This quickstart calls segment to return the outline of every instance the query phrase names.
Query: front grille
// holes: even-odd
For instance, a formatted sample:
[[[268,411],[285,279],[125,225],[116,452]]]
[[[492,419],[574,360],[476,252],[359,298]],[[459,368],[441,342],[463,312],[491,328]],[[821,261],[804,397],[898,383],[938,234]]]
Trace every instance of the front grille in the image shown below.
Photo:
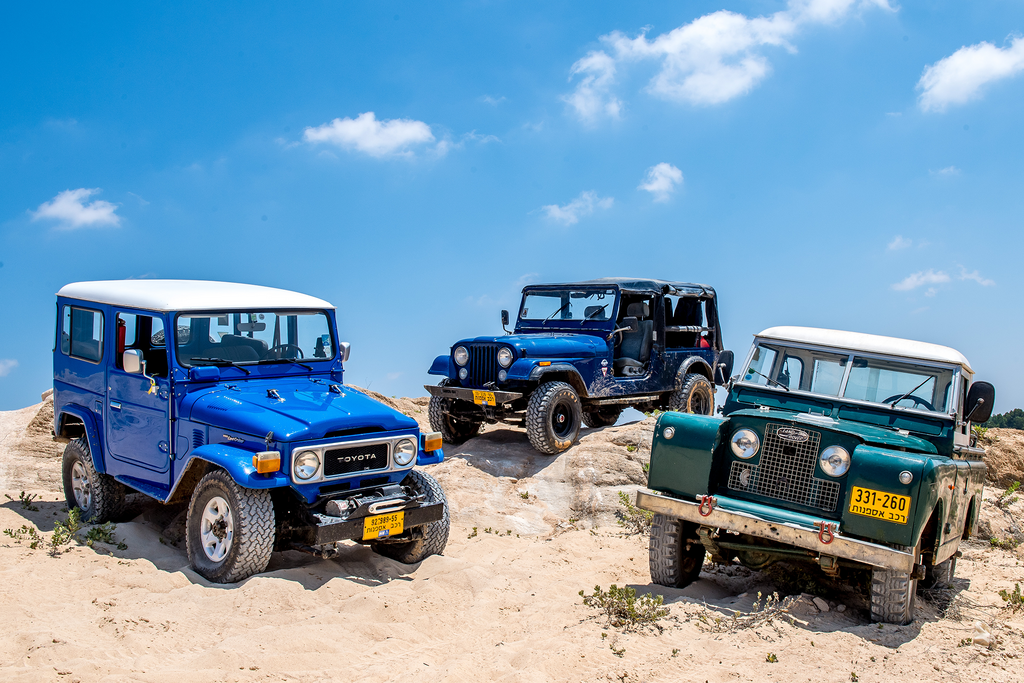
[[[467,366],[469,373],[467,379],[463,381],[463,385],[482,387],[490,382],[496,382],[499,369],[496,356],[501,345],[492,343],[468,344],[469,358]]]
[[[328,477],[359,472],[384,469],[388,466],[389,450],[389,443],[376,443],[368,445],[356,445],[348,447],[329,449],[324,454],[324,476]]]
[[[767,497],[816,508],[830,512],[835,510],[839,495],[839,482],[818,479],[813,476],[820,446],[821,433],[801,429],[794,431],[808,435],[806,441],[795,441],[782,438],[778,433],[781,428],[792,429],[783,425],[770,423],[766,426],[759,465],[738,461],[732,463],[728,485],[731,490],[748,492]]]

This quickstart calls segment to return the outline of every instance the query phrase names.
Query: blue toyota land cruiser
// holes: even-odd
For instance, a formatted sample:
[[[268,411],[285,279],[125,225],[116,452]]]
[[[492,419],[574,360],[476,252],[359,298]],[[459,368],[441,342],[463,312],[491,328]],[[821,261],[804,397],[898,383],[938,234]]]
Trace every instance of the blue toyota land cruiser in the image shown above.
[[[80,508],[83,520],[97,524],[118,517],[128,491],[140,492],[164,503],[187,503],[186,540],[188,559],[197,572],[214,582],[235,582],[265,570],[274,550],[297,549],[328,557],[337,553],[337,541],[353,540],[406,564],[443,552],[449,534],[449,512],[444,493],[433,477],[412,467],[442,461],[441,434],[423,434],[412,419],[343,384],[343,368],[350,346],[338,338],[334,306],[314,297],[273,288],[220,282],[140,280],[85,282],[67,285],[58,292],[54,376],[55,434],[71,439],[63,456],[63,481],[68,508]]]
[[[715,289],[699,284],[628,278],[611,278],[563,284],[525,286],[515,330],[507,336],[470,338],[456,343],[448,354],[436,357],[428,373],[445,377],[438,386],[425,386],[431,395],[429,414],[431,427],[451,443],[459,443],[477,434],[484,422],[524,423],[532,446],[541,453],[556,454],[570,447],[577,438],[582,424],[592,427],[613,425],[626,406],[644,410],[659,408],[710,415],[714,408],[714,385],[725,381],[731,371],[732,351],[723,351]],[[507,329],[509,314],[502,310],[502,326]]]

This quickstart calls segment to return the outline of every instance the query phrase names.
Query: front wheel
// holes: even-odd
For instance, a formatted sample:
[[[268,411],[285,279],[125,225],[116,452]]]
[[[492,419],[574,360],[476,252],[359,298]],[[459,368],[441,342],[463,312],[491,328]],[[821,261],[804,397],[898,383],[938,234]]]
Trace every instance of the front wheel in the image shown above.
[[[909,573],[875,567],[872,571],[870,590],[870,607],[872,621],[904,625],[913,621],[916,608],[916,591],[918,581]],[[920,559],[920,547],[915,554],[915,563]]]
[[[269,491],[250,489],[240,486],[223,470],[215,470],[205,475],[196,487],[190,501],[186,523],[186,548],[190,564],[199,574],[216,583],[230,583],[240,581],[265,570],[272,554],[275,536],[275,512]]]
[[[420,562],[432,555],[441,555],[446,547],[450,529],[449,507],[443,490],[433,477],[419,470],[412,470],[407,478],[403,483],[413,489],[416,494],[424,494],[426,504],[439,502],[443,504],[443,518],[412,531],[420,537],[408,542],[371,542],[371,548],[374,552],[406,564],[412,564]]]
[[[449,412],[452,403],[452,399],[433,396],[429,400],[428,413],[429,420],[432,430],[441,433],[444,441],[453,444],[460,444],[480,433],[482,422],[463,419],[457,419],[451,416]]]
[[[552,381],[540,385],[531,395],[526,412],[526,428],[530,442],[537,451],[550,455],[555,455],[569,448],[578,437],[582,421],[582,408],[580,400],[572,386],[564,382]]]
[[[694,373],[685,375],[680,389],[672,393],[669,400],[669,409],[673,411],[690,413],[702,415],[712,415],[714,410],[714,389],[710,381],[702,375]]]
[[[680,519],[660,514],[654,514],[652,521],[649,545],[649,561],[652,581],[660,585],[678,588],[687,586],[698,578],[705,558],[705,547],[696,538],[696,526]]]
[[[69,510],[77,509],[81,510],[80,519],[91,524],[101,524],[116,519],[125,506],[125,487],[111,476],[98,472],[94,465],[88,443],[84,437],[68,442],[64,452],[62,465],[63,483],[67,506]]]

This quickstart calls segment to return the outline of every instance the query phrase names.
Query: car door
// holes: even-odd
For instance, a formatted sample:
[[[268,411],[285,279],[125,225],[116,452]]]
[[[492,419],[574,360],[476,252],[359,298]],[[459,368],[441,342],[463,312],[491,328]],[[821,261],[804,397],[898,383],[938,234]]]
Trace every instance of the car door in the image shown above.
[[[171,457],[168,366],[167,341],[165,337],[163,321],[159,315],[115,309],[115,353],[108,372],[108,392],[105,423],[108,449],[112,457],[127,466],[116,468],[121,472],[165,486],[169,484],[169,465]],[[140,350],[145,360],[145,375],[125,372],[123,365],[123,352],[130,349]]]

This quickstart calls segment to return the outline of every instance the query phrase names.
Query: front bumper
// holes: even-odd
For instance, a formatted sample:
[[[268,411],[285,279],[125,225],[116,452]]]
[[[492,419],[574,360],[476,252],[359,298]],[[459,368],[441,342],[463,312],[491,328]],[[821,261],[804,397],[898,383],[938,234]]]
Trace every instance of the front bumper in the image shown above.
[[[425,385],[425,389],[433,396],[454,399],[462,400],[479,405],[491,405],[492,407],[512,402],[523,397],[523,393],[502,391],[476,390],[467,388],[429,385]],[[494,396],[494,404],[481,404],[478,400],[480,394],[485,394],[491,392]]]
[[[832,534],[832,540],[828,542],[822,541],[819,529],[790,522],[771,521],[749,513],[724,509],[715,502],[702,508],[700,502],[689,502],[650,491],[640,490],[637,494],[637,506],[648,511],[678,518],[698,525],[747,535],[772,540],[780,544],[804,549],[826,555],[902,572],[910,573],[914,571],[914,555],[887,546],[842,536],[837,529]]]
[[[364,522],[366,516],[344,518],[321,514],[316,514],[317,523],[313,530],[313,537],[310,541],[309,545],[322,545],[344,540],[361,540],[363,536]],[[404,525],[406,532],[410,529],[443,519],[444,503],[438,502],[404,509]]]

